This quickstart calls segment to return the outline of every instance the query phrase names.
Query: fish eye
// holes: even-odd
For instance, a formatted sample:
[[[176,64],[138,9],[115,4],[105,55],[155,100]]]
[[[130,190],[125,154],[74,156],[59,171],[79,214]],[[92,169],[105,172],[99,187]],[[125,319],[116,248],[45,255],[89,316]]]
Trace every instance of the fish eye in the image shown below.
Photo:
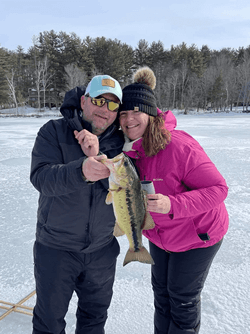
[[[124,164],[124,166],[128,166],[128,163],[125,159]]]

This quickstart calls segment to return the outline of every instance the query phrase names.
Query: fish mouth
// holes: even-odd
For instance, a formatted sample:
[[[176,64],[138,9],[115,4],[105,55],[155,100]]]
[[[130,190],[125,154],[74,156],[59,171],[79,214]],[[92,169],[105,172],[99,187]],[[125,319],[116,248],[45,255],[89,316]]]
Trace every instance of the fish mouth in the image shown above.
[[[114,163],[115,163],[123,159],[124,159],[125,156],[124,155],[122,151],[120,154],[109,160],[112,161]]]
[[[101,162],[105,165],[111,170],[109,171],[115,172],[115,166],[118,162],[118,164],[123,162],[125,157],[122,151],[120,154],[111,159],[103,159]]]

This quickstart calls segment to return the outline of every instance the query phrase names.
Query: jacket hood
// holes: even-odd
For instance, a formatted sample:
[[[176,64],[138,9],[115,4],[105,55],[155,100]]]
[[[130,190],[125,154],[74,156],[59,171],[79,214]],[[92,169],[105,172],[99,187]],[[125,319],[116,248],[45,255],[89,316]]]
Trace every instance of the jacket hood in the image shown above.
[[[164,112],[157,108],[157,113],[158,115],[162,114],[165,121],[165,126],[167,130],[171,132],[172,131],[176,128],[177,124],[177,122],[176,118],[170,109]]]
[[[82,112],[80,102],[81,96],[84,95],[85,91],[85,87],[84,86],[80,86],[73,89],[67,92],[65,95],[64,101],[60,109],[60,111],[70,127],[74,130],[80,131],[83,129],[82,120]],[[91,127],[90,123],[87,127],[87,123],[85,128],[89,130],[89,126]]]

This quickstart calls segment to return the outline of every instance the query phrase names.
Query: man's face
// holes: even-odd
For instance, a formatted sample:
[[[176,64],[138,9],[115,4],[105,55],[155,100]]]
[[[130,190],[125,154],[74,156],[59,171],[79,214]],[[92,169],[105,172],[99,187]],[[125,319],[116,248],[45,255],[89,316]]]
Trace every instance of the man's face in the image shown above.
[[[81,107],[83,111],[83,119],[88,122],[92,125],[92,130],[93,134],[99,135],[103,133],[115,120],[117,116],[117,111],[112,111],[108,110],[107,103],[106,103],[101,107],[92,104],[91,99],[90,97],[82,96],[81,99]],[[100,96],[118,103],[120,102],[118,98],[114,95],[110,93],[105,93]]]

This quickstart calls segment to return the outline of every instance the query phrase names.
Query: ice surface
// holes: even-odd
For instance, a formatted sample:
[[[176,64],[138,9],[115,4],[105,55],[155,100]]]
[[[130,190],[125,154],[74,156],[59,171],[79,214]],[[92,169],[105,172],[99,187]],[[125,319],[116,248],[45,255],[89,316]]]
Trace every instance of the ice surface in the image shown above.
[[[198,115],[177,115],[178,128],[186,131],[198,140],[226,180],[229,187],[229,193],[226,203],[230,217],[230,227],[220,251],[215,259],[202,294],[202,323],[200,334],[246,334],[250,332],[250,320],[249,316],[250,304],[250,157],[250,115],[244,114],[225,114]],[[48,118],[1,118],[0,118],[0,277],[0,300],[16,303],[34,290],[33,265],[32,251],[35,232],[38,193],[29,182],[30,156],[36,134],[41,125],[48,121]],[[132,263],[123,268],[122,264],[128,245],[126,237],[120,237],[121,254],[118,259],[116,280],[114,287],[114,294],[106,327],[106,334],[153,334],[153,298],[150,280],[150,266],[139,263]],[[0,321],[0,334],[30,334],[32,330],[31,316],[21,314],[13,312]],[[75,294],[71,301],[66,319],[67,323],[67,334],[73,334],[75,327],[75,313],[77,300]],[[24,304],[28,306],[33,306],[35,302],[35,295]],[[146,246],[148,242],[144,237],[143,241]],[[6,312],[0,308],[0,315]]]

